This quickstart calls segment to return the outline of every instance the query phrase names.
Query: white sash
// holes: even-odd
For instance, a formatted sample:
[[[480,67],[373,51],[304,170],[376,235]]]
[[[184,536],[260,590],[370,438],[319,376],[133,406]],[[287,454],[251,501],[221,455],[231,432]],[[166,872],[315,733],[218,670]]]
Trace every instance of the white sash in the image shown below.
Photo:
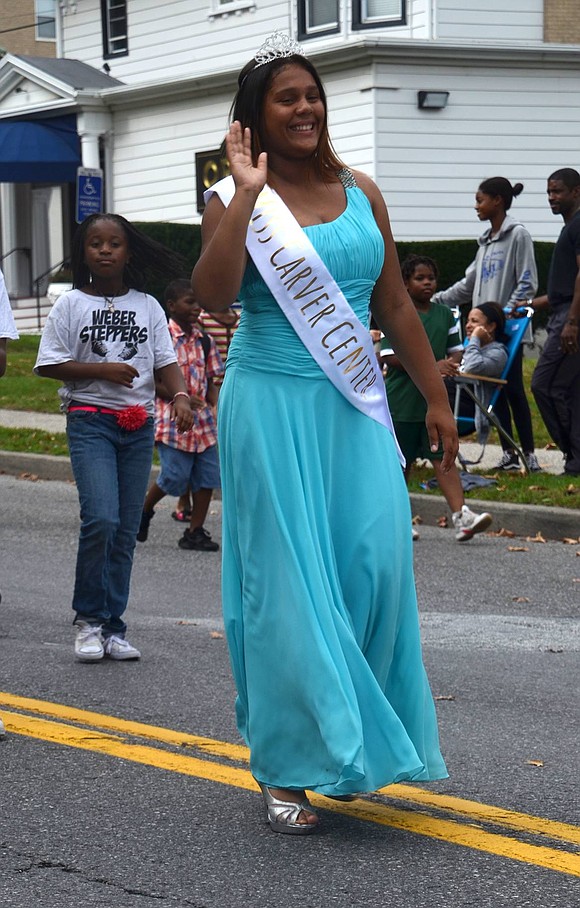
[[[395,439],[399,460],[405,462],[396,440],[382,377],[369,331],[359,320],[304,232],[281,198],[267,184],[260,194],[250,219],[246,241],[248,251],[266,284],[290,323],[310,353],[332,383],[353,406],[388,428]],[[234,177],[228,176],[204,192],[206,205],[214,192],[227,208],[235,193]]]

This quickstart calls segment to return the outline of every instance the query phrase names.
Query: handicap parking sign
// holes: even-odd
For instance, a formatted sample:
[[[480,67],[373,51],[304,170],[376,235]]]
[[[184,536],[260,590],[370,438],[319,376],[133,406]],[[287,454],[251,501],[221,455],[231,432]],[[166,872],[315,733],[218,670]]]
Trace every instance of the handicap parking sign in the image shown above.
[[[94,168],[77,168],[77,191],[76,222],[80,224],[83,221],[90,215],[102,212],[103,194],[103,170]]]

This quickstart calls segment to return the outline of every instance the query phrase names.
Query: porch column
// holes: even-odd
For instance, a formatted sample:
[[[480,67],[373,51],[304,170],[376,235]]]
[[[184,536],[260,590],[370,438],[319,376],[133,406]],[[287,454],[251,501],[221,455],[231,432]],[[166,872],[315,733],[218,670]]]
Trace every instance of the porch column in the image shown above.
[[[77,116],[77,131],[81,141],[81,154],[83,167],[96,169],[100,167],[99,138],[111,132],[112,128],[112,116],[107,112],[88,110],[79,112]]]
[[[31,279],[32,275],[29,204],[30,186],[26,184],[0,183],[0,228],[2,239],[2,254],[4,255],[17,247],[20,251],[13,252],[4,259],[1,265],[9,295],[16,298],[31,296]]]

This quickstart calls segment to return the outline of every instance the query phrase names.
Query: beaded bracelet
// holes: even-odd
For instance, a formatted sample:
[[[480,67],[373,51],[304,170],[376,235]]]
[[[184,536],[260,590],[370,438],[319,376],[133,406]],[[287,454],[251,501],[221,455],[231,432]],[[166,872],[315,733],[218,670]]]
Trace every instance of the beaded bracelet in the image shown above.
[[[189,395],[188,393],[183,391],[179,391],[174,395],[171,401],[171,404],[174,404],[177,397],[181,396],[186,397],[189,401]]]

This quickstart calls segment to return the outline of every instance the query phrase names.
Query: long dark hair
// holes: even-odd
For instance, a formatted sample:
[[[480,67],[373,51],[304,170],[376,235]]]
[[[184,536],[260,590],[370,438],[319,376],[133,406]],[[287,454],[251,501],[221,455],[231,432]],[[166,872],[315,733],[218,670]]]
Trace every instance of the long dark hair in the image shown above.
[[[486,302],[475,307],[482,311],[488,321],[495,324],[496,328],[495,333],[495,340],[501,343],[506,344],[508,340],[505,330],[506,319],[502,308],[500,304],[496,302]]]
[[[327,98],[319,75],[312,63],[302,55],[294,54],[287,57],[279,57],[265,64],[257,65],[255,59],[250,60],[241,71],[238,77],[238,90],[234,98],[230,112],[230,120],[239,120],[243,128],[250,127],[252,136],[252,153],[255,164],[260,153],[265,150],[263,143],[263,109],[264,101],[276,74],[289,65],[298,65],[308,72],[315,81],[324,109],[324,122],[314,160],[315,172],[326,181],[333,180],[339,170],[345,166],[336,153],[329,136],[327,121]]]
[[[73,238],[71,252],[71,268],[74,288],[81,288],[91,282],[91,273],[85,262],[84,246],[88,231],[97,222],[102,220],[113,222],[126,235],[130,258],[124,269],[123,282],[130,289],[145,291],[148,281],[155,277],[165,280],[175,274],[183,274],[186,265],[177,253],[149,237],[133,225],[121,215],[109,213],[99,213],[87,217],[79,226]]]
[[[517,183],[512,186],[509,180],[503,177],[493,177],[485,180],[478,187],[481,192],[492,197],[500,196],[504,203],[504,207],[505,211],[509,210],[514,198],[520,195],[524,187],[522,183]]]

